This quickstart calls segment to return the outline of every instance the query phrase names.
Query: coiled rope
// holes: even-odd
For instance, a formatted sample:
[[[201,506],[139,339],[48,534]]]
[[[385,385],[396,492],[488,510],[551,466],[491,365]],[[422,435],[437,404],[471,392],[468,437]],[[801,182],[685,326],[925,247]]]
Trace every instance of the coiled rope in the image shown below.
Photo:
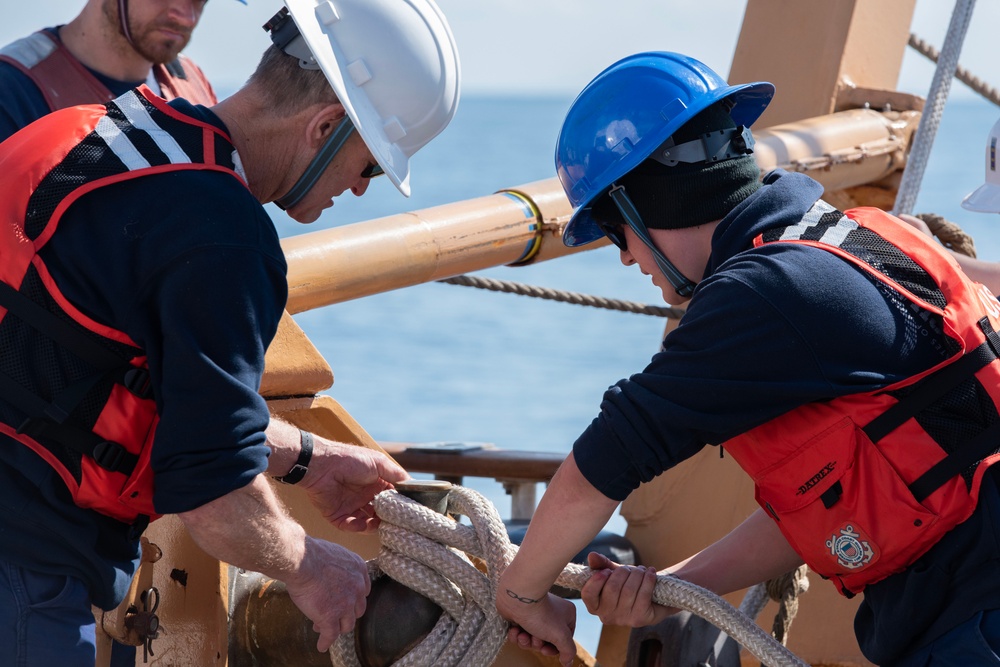
[[[440,282],[532,297],[586,306],[661,317],[679,319],[685,312],[682,308],[656,306],[559,290],[520,283],[466,275],[461,275],[452,278],[437,280]]]
[[[370,570],[377,578],[382,572],[437,603],[444,611],[432,631],[396,665],[447,667],[453,666],[484,667],[493,663],[505,640],[508,626],[494,606],[498,580],[518,550],[510,543],[504,525],[492,504],[480,494],[466,487],[453,486],[449,494],[448,511],[468,517],[472,526],[461,524],[391,490],[380,493],[374,500],[375,511],[382,521],[379,530],[382,548],[377,558],[369,563]],[[809,667],[730,603],[705,589],[672,576],[660,575],[652,597],[657,604],[688,610],[704,618],[734,638],[763,663],[773,667]],[[341,636],[330,651],[334,667],[360,667],[352,633]],[[580,591],[592,572],[588,567],[570,563],[558,577],[555,585]],[[481,559],[485,572],[476,566],[470,558]]]
[[[897,194],[893,214],[910,214],[913,209],[944,108],[957,65],[958,59],[971,18],[975,0],[957,0],[933,78],[924,111],[921,115],[913,146],[909,154]]]

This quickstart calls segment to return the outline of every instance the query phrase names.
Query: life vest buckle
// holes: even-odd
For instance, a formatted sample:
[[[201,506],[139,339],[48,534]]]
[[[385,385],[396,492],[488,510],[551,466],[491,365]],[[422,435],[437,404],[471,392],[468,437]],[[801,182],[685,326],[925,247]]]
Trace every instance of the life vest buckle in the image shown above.
[[[93,459],[103,468],[111,472],[123,472],[124,464],[129,457],[129,454],[125,447],[117,443],[105,440],[100,442],[94,446],[92,453]]]
[[[129,391],[136,396],[143,399],[150,398],[152,393],[149,373],[147,369],[133,367],[123,373],[122,384]]]

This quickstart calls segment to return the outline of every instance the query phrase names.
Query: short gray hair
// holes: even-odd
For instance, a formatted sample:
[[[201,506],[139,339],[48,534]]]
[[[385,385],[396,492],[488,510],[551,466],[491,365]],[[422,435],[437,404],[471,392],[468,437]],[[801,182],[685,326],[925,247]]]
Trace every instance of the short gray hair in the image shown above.
[[[272,44],[264,53],[254,73],[250,76],[248,83],[257,86],[263,93],[271,110],[281,113],[293,113],[316,104],[333,104],[340,101],[322,71],[300,68],[298,58],[288,55]]]

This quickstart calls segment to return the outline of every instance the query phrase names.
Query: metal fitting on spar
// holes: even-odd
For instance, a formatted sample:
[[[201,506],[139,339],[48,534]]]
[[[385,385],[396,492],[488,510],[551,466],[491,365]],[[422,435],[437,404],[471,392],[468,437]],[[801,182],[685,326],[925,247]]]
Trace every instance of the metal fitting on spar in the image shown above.
[[[524,252],[519,258],[508,264],[508,266],[520,266],[531,264],[542,246],[542,216],[541,212],[532,199],[523,193],[513,190],[502,190],[497,193],[506,196],[522,205],[525,211],[526,218],[532,218],[536,221],[530,225],[530,230],[535,233],[526,246]]]

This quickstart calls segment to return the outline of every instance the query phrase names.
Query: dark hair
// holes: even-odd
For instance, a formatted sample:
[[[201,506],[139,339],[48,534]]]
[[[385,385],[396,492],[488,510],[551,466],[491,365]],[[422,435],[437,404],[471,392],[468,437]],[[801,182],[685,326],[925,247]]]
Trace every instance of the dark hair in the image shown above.
[[[288,55],[272,44],[264,53],[256,69],[247,82],[256,86],[263,92],[270,109],[280,113],[292,113],[316,104],[332,104],[340,101],[322,71],[301,68],[297,58]]]

